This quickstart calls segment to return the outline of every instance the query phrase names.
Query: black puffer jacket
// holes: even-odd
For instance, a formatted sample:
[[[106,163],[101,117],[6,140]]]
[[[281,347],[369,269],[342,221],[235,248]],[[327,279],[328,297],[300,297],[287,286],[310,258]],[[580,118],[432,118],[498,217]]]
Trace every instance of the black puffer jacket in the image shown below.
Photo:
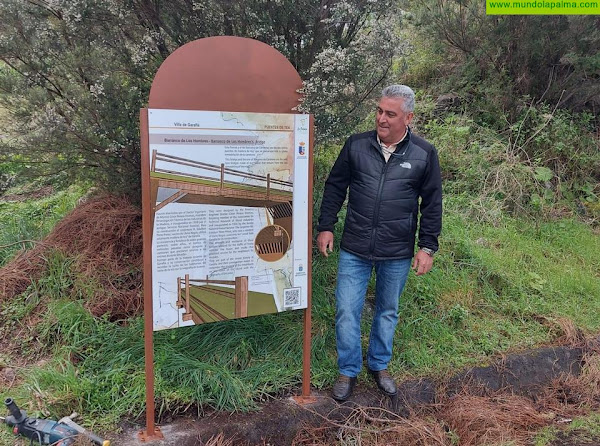
[[[349,187],[349,196],[346,219],[341,244],[342,249],[368,259],[376,260],[409,258],[413,256],[418,215],[420,209],[419,234],[418,247],[426,247],[437,251],[442,219],[442,193],[440,168],[436,150],[430,143],[410,132],[386,164],[376,137],[376,131],[351,136],[344,145],[326,181],[317,231],[332,231],[338,219],[337,215],[346,197],[346,193]],[[421,201],[419,210],[419,196]]]

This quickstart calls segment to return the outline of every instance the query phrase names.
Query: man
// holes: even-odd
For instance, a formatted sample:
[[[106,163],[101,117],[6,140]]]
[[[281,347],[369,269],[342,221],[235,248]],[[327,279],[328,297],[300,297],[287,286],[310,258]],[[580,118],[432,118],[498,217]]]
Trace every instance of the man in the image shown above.
[[[413,119],[414,93],[408,86],[392,85],[383,90],[376,112],[376,130],[351,136],[345,143],[326,181],[319,220],[317,243],[320,252],[325,256],[332,251],[334,242],[333,232],[338,213],[349,191],[347,211],[342,238],[336,289],[336,338],[340,376],[333,386],[332,397],[339,401],[345,401],[351,394],[362,365],[360,320],[367,287],[373,267],[376,272],[375,310],[366,358],[368,370],[381,390],[387,395],[394,396],[397,391],[396,384],[387,369],[392,353],[392,344],[398,317],[398,302],[406,281],[411,264],[417,275],[426,274],[432,267],[434,254],[438,249],[438,237],[441,230],[442,202],[441,177],[437,152],[431,144],[411,132],[409,125]],[[414,256],[415,236],[418,225],[418,252]]]

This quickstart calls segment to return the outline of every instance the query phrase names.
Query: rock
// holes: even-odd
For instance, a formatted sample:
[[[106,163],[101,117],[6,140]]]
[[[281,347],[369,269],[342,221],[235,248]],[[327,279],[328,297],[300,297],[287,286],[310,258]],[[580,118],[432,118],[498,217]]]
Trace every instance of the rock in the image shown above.
[[[14,381],[16,377],[16,373],[14,369],[10,368],[4,368],[2,371],[2,375],[4,379],[10,383],[10,382]]]
[[[439,96],[436,102],[436,106],[434,112],[436,114],[442,114],[446,112],[453,111],[458,111],[461,104],[461,100],[459,96],[453,93],[450,93]]]

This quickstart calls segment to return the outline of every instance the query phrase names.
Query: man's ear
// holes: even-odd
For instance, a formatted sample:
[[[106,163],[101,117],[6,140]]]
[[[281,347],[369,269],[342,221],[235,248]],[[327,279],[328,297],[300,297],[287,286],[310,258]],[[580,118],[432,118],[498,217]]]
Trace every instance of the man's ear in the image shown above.
[[[415,113],[411,112],[407,114],[405,120],[405,125],[409,125],[411,123]]]

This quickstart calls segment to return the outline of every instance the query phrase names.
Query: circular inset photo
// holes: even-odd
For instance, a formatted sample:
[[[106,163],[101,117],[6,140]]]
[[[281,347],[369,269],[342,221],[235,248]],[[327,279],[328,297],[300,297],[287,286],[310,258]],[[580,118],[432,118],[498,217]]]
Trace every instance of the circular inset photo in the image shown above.
[[[276,225],[272,225],[264,227],[260,230],[255,239],[255,251],[259,258],[268,262],[273,262],[282,258],[289,248],[290,242],[290,238],[288,233],[282,226]]]

